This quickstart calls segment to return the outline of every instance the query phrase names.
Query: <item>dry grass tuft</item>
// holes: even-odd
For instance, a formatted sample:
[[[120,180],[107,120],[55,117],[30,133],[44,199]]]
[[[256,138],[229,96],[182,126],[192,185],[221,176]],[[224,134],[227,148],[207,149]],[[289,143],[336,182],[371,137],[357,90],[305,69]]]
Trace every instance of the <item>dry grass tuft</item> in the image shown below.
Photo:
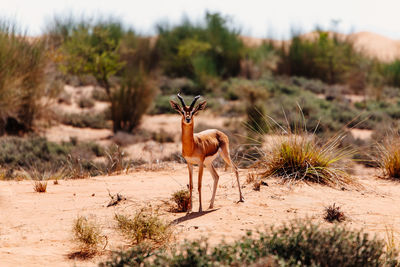
[[[143,209],[135,214],[133,218],[127,217],[129,216],[119,214],[115,214],[115,219],[118,224],[118,228],[124,235],[128,239],[134,244],[139,244],[145,242],[149,243],[155,247],[162,246],[170,238],[172,233],[169,225],[160,219],[158,215],[151,212],[145,212]]]
[[[293,182],[302,181],[322,184],[338,188],[346,187],[357,184],[345,170],[345,160],[350,158],[353,152],[346,149],[339,148],[341,140],[344,136],[336,136],[326,141],[318,140],[316,136],[305,133],[298,133],[288,132],[284,134],[271,138],[274,141],[261,149],[262,157],[252,166],[260,170],[258,175],[262,178],[274,176],[282,178],[284,182]]]
[[[253,186],[253,190],[256,191],[260,191],[261,187],[261,181],[254,181]]]
[[[335,206],[335,202],[334,204],[329,206],[325,208],[325,214],[324,219],[329,222],[331,223],[335,221],[340,222],[344,221],[346,218],[347,217],[343,214],[345,213],[341,211],[339,206]]]
[[[382,155],[375,161],[377,161],[382,173],[383,177],[397,180],[400,179],[400,136],[393,137],[387,137],[383,142],[383,143],[378,145],[379,155]]]
[[[175,212],[187,212],[189,208],[190,196],[189,190],[183,189],[173,193],[171,199],[176,205],[174,209]]]
[[[126,196],[125,198],[122,194],[118,193],[116,195],[112,195],[109,190],[109,195],[111,199],[110,200],[107,206],[107,207],[114,206],[118,205],[120,201],[126,200]]]
[[[386,225],[385,228],[385,245],[387,253],[390,254],[396,255],[397,251],[399,251],[398,248],[398,240],[395,236],[394,229],[393,231],[393,226],[390,226],[390,227]]]
[[[75,257],[79,258],[79,255],[90,256],[94,256],[97,252],[101,243],[105,237],[101,233],[101,229],[99,225],[83,216],[79,216],[74,223],[72,233],[73,231],[74,239],[80,244],[80,251],[72,254],[80,254]],[[106,243],[104,247],[108,244]],[[107,239],[104,240],[107,241]]]
[[[250,184],[254,182],[256,180],[257,176],[255,173],[251,172],[249,172],[246,179],[246,184]]]
[[[40,193],[45,193],[47,190],[47,181],[35,181],[34,184],[34,191]]]

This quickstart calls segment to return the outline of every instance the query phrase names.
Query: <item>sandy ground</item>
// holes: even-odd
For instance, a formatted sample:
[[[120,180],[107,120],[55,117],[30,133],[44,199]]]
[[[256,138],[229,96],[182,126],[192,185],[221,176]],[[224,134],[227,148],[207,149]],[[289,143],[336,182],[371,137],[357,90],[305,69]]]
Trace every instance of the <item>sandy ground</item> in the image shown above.
[[[220,181],[214,209],[198,213],[198,198],[195,190],[194,211],[191,215],[169,212],[163,201],[168,201],[173,192],[186,186],[187,182],[187,167],[182,164],[171,164],[162,170],[156,171],[137,170],[125,175],[113,176],[76,180],[62,180],[58,186],[49,181],[48,193],[34,193],[31,181],[0,181],[0,266],[92,266],[106,258],[109,252],[127,244],[118,233],[113,217],[115,213],[131,214],[151,204],[153,208],[159,207],[161,215],[165,220],[178,223],[174,226],[175,244],[185,239],[197,239],[207,236],[212,244],[223,240],[230,241],[243,235],[249,229],[253,230],[284,223],[296,218],[308,218],[328,224],[322,220],[323,208],[334,203],[340,206],[348,217],[347,224],[354,228],[361,228],[384,237],[386,227],[392,229],[397,237],[400,230],[400,206],[396,205],[400,200],[400,184],[375,178],[375,170],[356,166],[356,176],[365,187],[361,191],[343,191],[321,186],[304,184],[293,186],[282,185],[273,179],[267,180],[269,186],[262,186],[260,192],[253,191],[252,186],[245,184],[247,170],[240,171],[242,185],[245,199],[245,203],[237,203],[238,193],[233,174],[219,169]],[[103,227],[103,233],[109,238],[105,254],[86,261],[69,260],[68,255],[78,249],[72,240],[72,223],[80,215],[87,216],[98,222]],[[212,181],[210,174],[205,172],[203,187],[203,208],[207,208],[211,197]],[[114,194],[118,192],[126,196],[127,200],[115,207],[105,207],[109,201],[108,190]]]

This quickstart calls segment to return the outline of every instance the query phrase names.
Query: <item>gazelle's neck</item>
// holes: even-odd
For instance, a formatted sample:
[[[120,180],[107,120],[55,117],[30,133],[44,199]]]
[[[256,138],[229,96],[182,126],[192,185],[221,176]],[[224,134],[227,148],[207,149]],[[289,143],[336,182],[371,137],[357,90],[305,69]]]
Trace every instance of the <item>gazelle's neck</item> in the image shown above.
[[[193,132],[194,124],[193,120],[192,123],[188,124],[184,123],[182,119],[181,125],[182,129],[182,151],[183,157],[187,156],[191,156],[193,152],[194,148],[194,139]]]

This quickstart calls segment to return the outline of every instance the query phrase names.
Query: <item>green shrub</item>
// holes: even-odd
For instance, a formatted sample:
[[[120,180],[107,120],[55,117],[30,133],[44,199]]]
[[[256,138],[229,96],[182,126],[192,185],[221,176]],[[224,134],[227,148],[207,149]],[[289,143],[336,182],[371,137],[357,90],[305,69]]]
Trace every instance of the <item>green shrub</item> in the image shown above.
[[[94,22],[84,21],[71,21],[72,24],[64,37],[61,47],[63,55],[63,60],[61,64],[62,69],[68,73],[80,75],[86,74],[93,75],[97,81],[106,91],[109,96],[111,93],[110,77],[118,72],[124,65],[120,60],[120,56],[118,52],[119,44],[123,34],[123,28],[121,22],[111,19],[102,21],[100,20]]]
[[[92,98],[97,101],[106,102],[109,100],[106,92],[101,88],[95,87],[92,92]]]
[[[134,244],[139,244],[145,241],[148,241],[156,245],[164,243],[169,237],[171,233],[168,225],[160,219],[158,215],[151,212],[146,212],[142,210],[135,214],[133,218],[129,218],[128,216],[117,214],[115,215],[115,219],[118,224],[118,229]]]
[[[216,76],[225,78],[237,75],[240,70],[240,62],[244,46],[238,35],[239,31],[228,28],[228,20],[217,13],[207,13],[204,25],[196,25],[191,22],[186,20],[179,25],[172,28],[161,25],[158,26],[158,33],[159,37],[156,44],[161,60],[161,66],[167,75],[173,77],[186,77],[194,80],[204,88],[209,80]]]
[[[12,137],[4,137],[0,139],[0,163],[3,168],[14,170],[22,169],[29,173],[32,178],[45,176],[52,179],[52,176],[71,176],[69,170],[69,155],[75,159],[79,159],[80,166],[86,171],[92,171],[94,167],[88,161],[97,156],[103,156],[104,152],[102,148],[96,144],[88,142],[66,142],[59,144],[47,141],[45,138],[33,136],[28,138]]]
[[[197,95],[201,94],[202,91],[200,87],[198,86],[190,79],[182,77],[183,78],[177,78],[163,77],[160,82],[159,86],[161,91],[163,95],[175,95],[180,92],[184,95]]]
[[[137,246],[127,251],[114,253],[114,257],[99,266],[250,266],[260,266],[256,263],[268,262],[269,265],[260,265],[264,266],[394,266],[398,264],[395,253],[386,253],[384,247],[384,241],[372,239],[366,234],[359,231],[351,231],[339,226],[324,228],[309,221],[302,221],[298,220],[278,228],[272,228],[268,231],[259,233],[257,237],[250,234],[231,244],[223,243],[214,247],[209,246],[206,241],[197,241],[187,242],[172,251],[157,250],[153,252],[149,247]]]
[[[111,118],[114,132],[121,130],[130,132],[139,125],[141,116],[146,112],[152,101],[155,94],[154,87],[149,84],[148,74],[156,66],[157,58],[149,38],[142,38],[134,34],[133,30],[126,30],[120,21],[113,19],[91,21],[72,19],[54,23],[54,29],[49,30],[62,40],[60,48],[62,55],[60,66],[66,73],[81,75],[93,75],[99,85],[106,90],[107,100],[111,102]],[[86,127],[89,122],[81,120],[76,115],[68,121],[74,124],[82,123]],[[98,128],[104,126],[94,125]],[[78,119],[74,123],[72,119]]]
[[[79,216],[74,222],[72,231],[74,236],[74,239],[78,242],[80,246],[82,251],[97,251],[98,248],[102,241],[103,237],[101,233],[101,229],[100,226],[93,222],[82,216]]]
[[[151,114],[174,114],[175,112],[171,107],[169,100],[173,97],[169,96],[160,95],[156,97],[153,103],[153,107],[152,108],[149,112]]]
[[[104,113],[93,114],[92,112],[87,112],[83,113],[69,113],[63,115],[61,119],[62,124],[70,125],[74,127],[83,128],[106,129],[108,129],[111,127],[105,117]]]
[[[121,130],[128,132],[132,132],[132,130],[139,126],[142,117],[150,107],[156,92],[156,88],[153,87],[145,73],[141,73],[136,75],[125,75],[126,80],[122,86],[114,91],[111,96],[111,118],[113,122],[113,128],[114,132]]]
[[[82,97],[80,98],[79,98],[78,102],[78,106],[81,108],[90,108],[94,107],[95,103],[94,103],[93,99],[86,97]]]
[[[296,33],[292,38],[288,48],[282,47],[281,52],[281,61],[278,67],[278,71],[283,74],[308,77],[319,79],[330,84],[339,83],[346,83],[351,72],[358,68],[360,64],[361,56],[355,50],[351,42],[347,40],[342,40],[342,38],[334,34],[331,37],[329,32],[319,30],[315,33],[315,37],[306,38]]]
[[[385,84],[392,86],[399,87],[400,87],[400,60],[395,60],[395,61],[383,65],[383,75],[385,80]]]

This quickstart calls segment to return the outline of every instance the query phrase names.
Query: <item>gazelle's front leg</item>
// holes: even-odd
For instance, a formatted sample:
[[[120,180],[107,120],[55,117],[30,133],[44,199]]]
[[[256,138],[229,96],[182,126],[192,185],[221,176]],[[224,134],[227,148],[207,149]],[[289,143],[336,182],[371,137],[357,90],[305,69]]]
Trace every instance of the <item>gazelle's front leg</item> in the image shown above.
[[[203,162],[200,162],[199,165],[198,183],[199,200],[199,212],[202,212],[202,205],[201,190],[202,184],[203,168]]]
[[[192,199],[193,183],[193,165],[189,163],[186,165],[188,166],[189,176],[189,188],[190,196],[190,200],[188,208],[188,213],[192,211]]]

